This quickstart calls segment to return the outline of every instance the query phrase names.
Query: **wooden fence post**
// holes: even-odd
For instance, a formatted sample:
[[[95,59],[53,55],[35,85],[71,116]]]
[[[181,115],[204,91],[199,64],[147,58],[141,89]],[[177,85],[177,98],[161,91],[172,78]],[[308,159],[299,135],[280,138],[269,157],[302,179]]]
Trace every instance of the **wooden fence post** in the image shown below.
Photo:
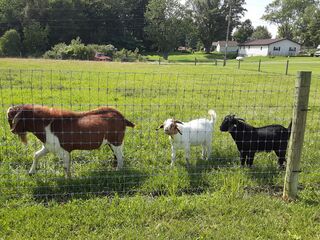
[[[289,64],[289,60],[287,60],[286,67],[286,73],[284,74],[288,75],[288,70]]]
[[[285,179],[284,183],[283,198],[286,200],[292,200],[296,198],[298,189],[298,177],[300,170],[300,160],[302,152],[307,113],[308,109],[308,104],[310,88],[311,80],[311,72],[298,72],[297,76],[296,87],[295,99],[293,113],[291,133],[288,150],[288,155],[287,162]]]
[[[240,62],[241,62],[239,58],[238,63],[238,69],[240,69]]]
[[[261,59],[259,59],[258,72],[262,71],[261,70]]]

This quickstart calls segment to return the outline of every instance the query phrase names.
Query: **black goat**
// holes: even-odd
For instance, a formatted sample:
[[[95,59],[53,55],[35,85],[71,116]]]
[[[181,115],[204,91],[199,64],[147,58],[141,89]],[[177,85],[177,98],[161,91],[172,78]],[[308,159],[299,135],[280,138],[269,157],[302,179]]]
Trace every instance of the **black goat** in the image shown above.
[[[240,160],[243,167],[246,161],[247,167],[251,167],[253,163],[254,156],[256,152],[265,151],[267,152],[274,151],[278,157],[278,163],[280,168],[284,168],[284,163],[286,160],[286,153],[288,141],[290,137],[292,123],[289,124],[288,129],[280,125],[270,125],[262,127],[257,128],[245,123],[245,120],[235,117],[235,115],[227,115],[224,119],[219,129],[223,132],[229,132],[235,142],[240,153]]]

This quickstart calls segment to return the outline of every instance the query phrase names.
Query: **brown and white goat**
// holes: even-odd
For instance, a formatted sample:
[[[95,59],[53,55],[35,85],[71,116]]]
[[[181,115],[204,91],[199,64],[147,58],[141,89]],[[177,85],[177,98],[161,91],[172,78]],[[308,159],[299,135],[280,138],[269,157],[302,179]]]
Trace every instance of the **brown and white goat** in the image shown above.
[[[133,123],[129,121],[117,110],[109,107],[101,107],[92,111],[82,112],[76,112],[51,108],[45,106],[33,105],[28,104],[9,107],[7,114],[8,120],[12,133],[17,134],[23,143],[27,144],[27,140],[26,136],[27,132],[33,133],[43,144],[42,148],[35,153],[33,163],[28,174],[35,174],[37,167],[38,159],[50,152],[56,153],[64,162],[64,166],[66,177],[70,177],[70,152],[73,150],[91,150],[96,149],[107,143],[111,148],[117,161],[117,170],[123,166],[123,142],[126,126],[134,127]]]

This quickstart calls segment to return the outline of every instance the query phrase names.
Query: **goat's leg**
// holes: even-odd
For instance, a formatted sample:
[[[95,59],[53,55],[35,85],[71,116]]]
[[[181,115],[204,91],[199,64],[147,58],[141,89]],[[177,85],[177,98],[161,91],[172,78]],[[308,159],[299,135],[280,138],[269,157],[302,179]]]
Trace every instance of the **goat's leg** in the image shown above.
[[[34,154],[34,157],[32,165],[29,171],[29,175],[31,175],[35,174],[37,170],[38,160],[41,157],[45,155],[49,152],[45,146],[42,146],[42,148]]]
[[[185,154],[187,167],[191,166],[190,165],[190,160],[189,162],[190,158],[190,146],[185,146]]]
[[[206,148],[207,146],[206,156],[206,160],[209,160],[210,156],[211,156],[212,148],[211,142],[207,143],[207,144]]]
[[[116,169],[119,170],[123,167],[123,157],[124,159],[123,152],[123,144],[119,146],[115,146],[111,144],[112,145],[110,145],[112,149],[117,160],[117,165]]]
[[[69,152],[61,148],[58,153],[59,157],[63,160],[65,175],[65,176],[67,179],[71,177],[70,167],[70,163],[71,157]]]
[[[202,160],[205,160],[207,155],[207,147],[204,143],[202,146],[202,155],[201,153]]]
[[[172,144],[171,146],[171,167],[175,165],[174,164],[176,159],[176,150],[174,146]]]
[[[250,152],[247,157],[247,167],[251,168],[252,167],[255,154],[255,152]]]
[[[242,152],[240,152],[240,159],[241,167],[244,167],[245,165],[246,158],[246,154],[245,154]]]
[[[278,157],[278,165],[279,169],[283,169],[285,168],[284,164],[286,161],[286,151],[284,150],[279,150],[275,151],[275,152]]]

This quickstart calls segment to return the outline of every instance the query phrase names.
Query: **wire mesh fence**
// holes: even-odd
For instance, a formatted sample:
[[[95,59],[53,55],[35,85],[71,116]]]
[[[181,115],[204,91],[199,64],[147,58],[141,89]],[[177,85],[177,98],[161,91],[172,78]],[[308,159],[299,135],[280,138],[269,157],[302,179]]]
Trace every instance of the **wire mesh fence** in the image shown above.
[[[195,193],[205,191],[212,191],[224,189],[234,191],[241,189],[263,189],[269,191],[276,191],[283,186],[284,171],[278,169],[276,156],[273,152],[256,154],[253,168],[241,168],[237,146],[228,132],[221,132],[219,128],[225,115],[234,114],[254,126],[263,126],[271,124],[281,124],[287,128],[291,120],[295,88],[295,77],[273,74],[238,74],[214,75],[210,74],[192,75],[165,73],[130,73],[23,70],[0,70],[0,99],[1,103],[0,118],[1,125],[0,130],[1,147],[0,152],[0,197],[4,200],[17,197],[40,200],[57,199],[62,200],[72,197],[89,197],[93,195],[130,194],[146,194]],[[28,172],[32,164],[34,153],[40,149],[42,144],[32,133],[28,133],[28,146],[24,146],[15,134],[11,134],[7,116],[8,107],[20,104],[31,104],[75,111],[86,111],[105,106],[111,106],[119,110],[127,119],[136,124],[135,128],[127,128],[124,140],[124,167],[119,170],[114,169],[114,155],[107,145],[95,150],[76,150],[71,152],[71,178],[65,179],[62,159],[51,153],[39,159],[38,171],[30,177]],[[170,166],[171,158],[171,148],[169,139],[163,130],[155,131],[166,119],[171,118],[185,122],[200,118],[210,119],[207,113],[209,109],[214,109],[217,114],[217,120],[213,129],[212,152],[208,160],[201,159],[201,146],[191,147],[190,166],[186,166],[185,151],[178,149],[174,168]],[[305,140],[302,162],[302,171],[300,175],[301,187],[319,188],[320,180],[320,165],[318,161],[320,156],[319,113],[320,109],[319,88],[319,76],[313,76],[307,121]]]

